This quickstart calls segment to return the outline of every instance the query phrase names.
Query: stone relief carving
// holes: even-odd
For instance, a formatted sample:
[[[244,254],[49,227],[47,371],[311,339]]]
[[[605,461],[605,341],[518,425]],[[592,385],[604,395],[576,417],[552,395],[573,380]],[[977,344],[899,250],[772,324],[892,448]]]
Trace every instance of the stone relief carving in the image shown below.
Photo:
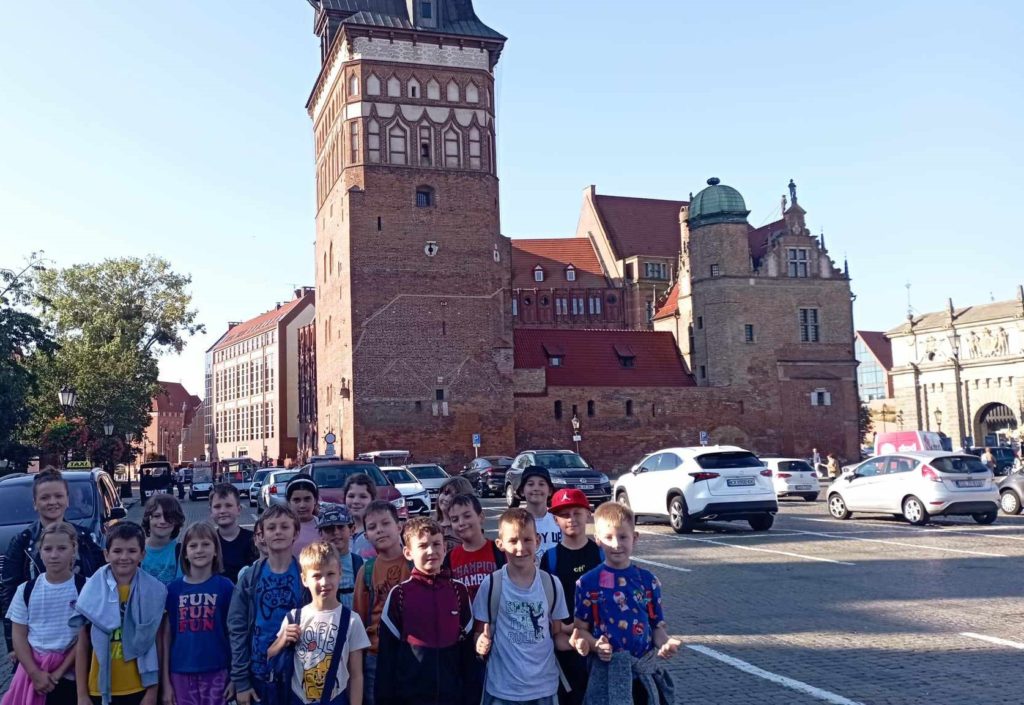
[[[994,331],[990,328],[984,328],[980,336],[976,331],[971,331],[967,339],[967,358],[974,359],[1001,357],[1010,355],[1011,351],[1008,331],[1001,326]]]

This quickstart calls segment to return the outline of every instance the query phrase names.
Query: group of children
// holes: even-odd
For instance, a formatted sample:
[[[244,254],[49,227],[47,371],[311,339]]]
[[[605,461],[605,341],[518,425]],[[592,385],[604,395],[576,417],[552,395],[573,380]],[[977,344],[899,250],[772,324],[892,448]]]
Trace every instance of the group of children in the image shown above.
[[[141,526],[122,521],[106,533],[105,563],[87,580],[78,559],[79,532],[51,510],[38,538],[38,575],[19,586],[7,609],[19,668],[2,705],[157,705],[253,705],[443,705],[666,704],[674,702],[673,684],[663,664],[680,646],[666,631],[658,579],[630,560],[637,535],[630,510],[615,503],[602,504],[593,515],[596,542],[587,536],[591,505],[580,490],[556,490],[543,467],[526,468],[521,486],[527,509],[509,509],[500,516],[496,541],[485,537],[481,502],[454,482],[443,490],[437,518],[419,517],[402,524],[392,503],[376,499],[376,485],[365,474],[349,477],[343,491],[345,504],[321,504],[315,482],[301,474],[287,485],[287,505],[271,505],[251,532],[238,526],[241,509],[237,491],[230,484],[216,485],[210,495],[210,520],[184,527],[184,512],[172,495],[156,495],[146,504]],[[63,482],[59,473],[40,474],[34,486],[35,496]]]

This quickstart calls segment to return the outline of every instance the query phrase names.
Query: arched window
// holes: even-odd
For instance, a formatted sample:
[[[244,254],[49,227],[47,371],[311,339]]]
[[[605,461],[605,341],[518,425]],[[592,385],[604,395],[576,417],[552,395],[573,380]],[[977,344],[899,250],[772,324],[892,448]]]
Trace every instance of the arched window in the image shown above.
[[[367,143],[370,163],[380,163],[381,142],[380,131],[380,125],[377,120],[372,119],[368,122],[367,129]]]
[[[359,85],[360,83],[358,75],[352,74],[349,80],[349,96],[354,97],[359,95]]]
[[[375,96],[380,95],[381,89],[381,84],[379,79],[376,75],[372,74],[368,77],[367,82],[366,91],[367,95]]]
[[[576,282],[576,271],[573,265],[569,264],[565,269],[565,276],[567,281],[572,282]]]
[[[428,99],[433,100],[440,100],[440,85],[436,80],[432,79],[427,83],[427,95]]]
[[[398,78],[393,76],[388,79],[387,88],[387,93],[389,97],[401,97],[401,84]]]
[[[408,137],[406,129],[397,123],[390,128],[388,133],[389,145],[389,163],[397,165],[404,165],[408,163]]]
[[[433,162],[433,131],[429,124],[420,124],[418,129],[419,135],[419,162],[421,166],[432,166]]]
[[[449,127],[445,132],[444,137],[445,161],[445,167],[458,168],[461,166],[461,151],[460,147],[461,137],[457,130],[453,127]]]
[[[421,87],[419,82],[415,78],[411,78],[408,84],[408,97],[413,98],[420,98],[420,93]]]
[[[474,103],[474,104],[479,102],[479,92],[478,88],[475,83],[471,82],[466,86],[466,101],[469,103]]]
[[[481,158],[481,139],[480,130],[475,126],[470,129],[469,140],[470,149],[469,154],[469,165],[471,169],[480,169],[482,165]]]
[[[453,80],[448,83],[446,91],[447,91],[447,100],[450,102],[460,102],[460,86]]]

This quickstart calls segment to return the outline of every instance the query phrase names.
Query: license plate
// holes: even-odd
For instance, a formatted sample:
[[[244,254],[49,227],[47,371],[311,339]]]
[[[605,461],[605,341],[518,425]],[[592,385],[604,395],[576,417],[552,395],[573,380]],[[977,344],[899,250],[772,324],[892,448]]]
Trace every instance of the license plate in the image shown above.
[[[734,479],[727,479],[727,486],[731,487],[754,486],[755,482],[754,478],[736,478]]]
[[[594,487],[594,485],[588,484],[582,484],[578,486],[578,489],[583,490],[592,490]]]
[[[809,485],[798,485],[794,487],[797,490],[810,490],[813,488]]]
[[[974,488],[983,486],[983,481],[977,480],[958,480],[956,486],[966,488]]]

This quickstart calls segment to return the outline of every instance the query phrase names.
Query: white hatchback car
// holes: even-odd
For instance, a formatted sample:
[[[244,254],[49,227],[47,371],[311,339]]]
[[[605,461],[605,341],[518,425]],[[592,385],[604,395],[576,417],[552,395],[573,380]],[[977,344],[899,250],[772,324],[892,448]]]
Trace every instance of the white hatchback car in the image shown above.
[[[932,515],[971,515],[979,524],[989,524],[996,521],[1001,496],[990,471],[976,456],[944,451],[920,451],[899,453],[874,457],[847,470],[829,486],[827,493],[828,511],[836,519],[848,519],[852,512],[887,513],[903,517],[912,524],[919,525],[927,523]]]
[[[752,452],[733,446],[667,448],[647,455],[628,473],[619,478],[613,487],[612,496],[618,502],[629,507],[638,515],[666,517],[676,533],[690,533],[700,522],[712,520],[728,521],[745,520],[756,532],[769,529],[779,508],[770,472]]]
[[[785,496],[798,496],[809,502],[815,501],[820,491],[820,484],[816,473],[810,464],[805,460],[790,458],[762,457],[762,461],[772,472],[772,480],[777,497],[781,498]]]

